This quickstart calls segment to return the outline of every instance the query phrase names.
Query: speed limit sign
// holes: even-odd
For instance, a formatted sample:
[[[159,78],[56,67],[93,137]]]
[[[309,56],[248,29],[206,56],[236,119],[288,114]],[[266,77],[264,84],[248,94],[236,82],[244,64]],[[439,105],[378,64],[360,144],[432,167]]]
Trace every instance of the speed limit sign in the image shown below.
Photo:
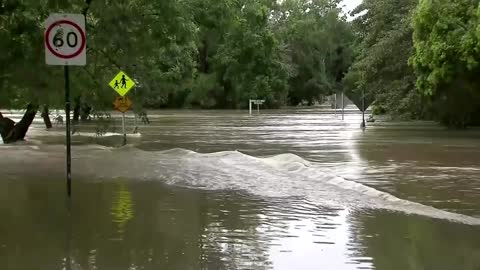
[[[51,14],[45,24],[45,35],[44,33],[46,62],[47,65],[61,65],[82,66],[86,65],[86,44],[85,17],[81,14]]]

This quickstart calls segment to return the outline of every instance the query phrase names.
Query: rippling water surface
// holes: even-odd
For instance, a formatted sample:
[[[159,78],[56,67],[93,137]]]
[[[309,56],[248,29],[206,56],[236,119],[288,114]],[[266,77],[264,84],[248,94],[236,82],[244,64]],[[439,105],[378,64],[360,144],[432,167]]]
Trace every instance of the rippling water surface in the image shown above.
[[[151,111],[151,125],[140,127],[141,135],[130,135],[128,146],[120,148],[119,123],[104,137],[95,137],[89,124],[78,127],[79,135],[73,136],[73,200],[67,204],[65,197],[63,132],[61,127],[46,132],[37,118],[25,143],[0,147],[0,269],[286,269],[480,269],[480,130],[450,131],[427,122],[410,123],[378,122],[361,131],[358,127],[362,116],[349,109],[344,120],[330,110],[314,109],[266,111],[254,117],[239,111]],[[20,114],[3,115],[16,118],[20,116]]]

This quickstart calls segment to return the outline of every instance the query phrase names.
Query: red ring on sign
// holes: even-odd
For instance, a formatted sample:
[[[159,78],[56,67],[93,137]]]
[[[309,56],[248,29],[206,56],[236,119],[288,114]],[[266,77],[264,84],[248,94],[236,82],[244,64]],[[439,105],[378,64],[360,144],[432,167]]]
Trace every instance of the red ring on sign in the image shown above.
[[[61,21],[57,21],[51,25],[50,26],[47,30],[45,36],[45,40],[46,46],[50,52],[56,56],[64,59],[68,59],[73,58],[81,54],[86,44],[86,37],[80,26],[73,22],[68,20],[59,20]],[[49,37],[51,32],[55,26],[56,26],[61,24],[66,24],[70,25],[76,29],[80,34],[81,40],[81,45],[78,50],[73,53],[68,55],[64,55],[57,52],[53,49],[49,42]]]

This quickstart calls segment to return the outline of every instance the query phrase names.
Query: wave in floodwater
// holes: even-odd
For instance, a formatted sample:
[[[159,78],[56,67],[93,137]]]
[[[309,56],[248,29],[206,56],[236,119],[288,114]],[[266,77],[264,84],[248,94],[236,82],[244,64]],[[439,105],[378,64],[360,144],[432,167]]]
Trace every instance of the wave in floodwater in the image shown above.
[[[339,177],[313,163],[292,154],[285,154],[269,157],[259,158],[233,151],[204,154],[182,149],[175,149],[159,152],[143,151],[134,147],[114,148],[95,146],[73,147],[73,176],[77,177],[100,180],[119,179],[129,179],[161,181],[171,185],[185,186],[210,190],[241,190],[256,195],[267,197],[302,197],[318,205],[336,207],[341,206],[355,208],[382,209],[475,225],[480,225],[480,219],[439,209],[399,198],[365,185]],[[58,175],[64,176],[64,148],[59,146],[33,145],[0,146],[0,152],[6,152],[10,159],[0,159],[0,173],[15,178],[27,174],[38,177]]]

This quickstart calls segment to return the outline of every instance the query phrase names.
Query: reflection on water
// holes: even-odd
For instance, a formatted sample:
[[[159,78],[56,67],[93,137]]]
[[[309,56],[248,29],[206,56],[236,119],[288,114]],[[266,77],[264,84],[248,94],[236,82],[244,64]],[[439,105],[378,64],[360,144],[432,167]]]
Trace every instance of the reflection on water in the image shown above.
[[[117,145],[121,136],[96,138],[74,135],[74,195],[69,214],[65,205],[63,170],[63,131],[59,128],[46,133],[37,119],[25,145],[0,146],[0,153],[8,158],[0,159],[0,269],[76,269],[80,270],[155,269],[338,269],[415,270],[419,269],[480,270],[480,228],[475,221],[440,211],[444,210],[480,218],[480,144],[478,131],[451,132],[428,123],[376,123],[364,132],[358,130],[360,115],[350,112],[343,123],[332,114],[321,114],[314,110],[290,111],[267,111],[259,116],[251,117],[240,112],[184,112],[168,111],[152,115],[152,125],[139,128],[143,135],[129,138],[134,146],[118,149],[83,144]],[[174,148],[190,149],[198,152],[241,151],[202,155],[182,150],[159,151]],[[85,136],[89,128],[79,127]],[[276,156],[262,160],[253,157]]]
[[[111,213],[113,217],[113,221],[117,224],[118,228],[117,230],[120,236],[122,236],[124,232],[127,222],[133,218],[133,205],[131,193],[127,188],[125,183],[120,184],[116,193],[115,193],[112,205]]]
[[[96,183],[77,181],[74,186],[77,192],[72,202],[71,223],[67,222],[62,181],[42,180],[41,183],[8,181],[0,182],[1,198],[0,217],[4,222],[0,223],[0,264],[3,269],[37,269],[38,265],[45,269],[60,269],[64,263],[65,242],[69,242],[69,259],[75,269],[298,269],[446,269],[467,269],[476,270],[480,265],[480,228],[419,217],[379,211],[352,211],[348,209],[327,208],[312,204],[300,198],[264,199],[236,192],[211,192],[171,187],[156,183],[130,183],[120,182]],[[72,233],[64,234],[69,228]]]
[[[366,214],[358,219],[361,225],[355,235],[356,240],[366,247],[365,256],[373,257],[376,269],[389,269],[393,270],[414,269],[437,269],[441,270],[458,269],[480,269],[480,230],[478,226],[474,227],[457,225],[446,222],[435,222],[429,219],[410,216],[402,217],[392,213],[382,212],[380,213]]]

